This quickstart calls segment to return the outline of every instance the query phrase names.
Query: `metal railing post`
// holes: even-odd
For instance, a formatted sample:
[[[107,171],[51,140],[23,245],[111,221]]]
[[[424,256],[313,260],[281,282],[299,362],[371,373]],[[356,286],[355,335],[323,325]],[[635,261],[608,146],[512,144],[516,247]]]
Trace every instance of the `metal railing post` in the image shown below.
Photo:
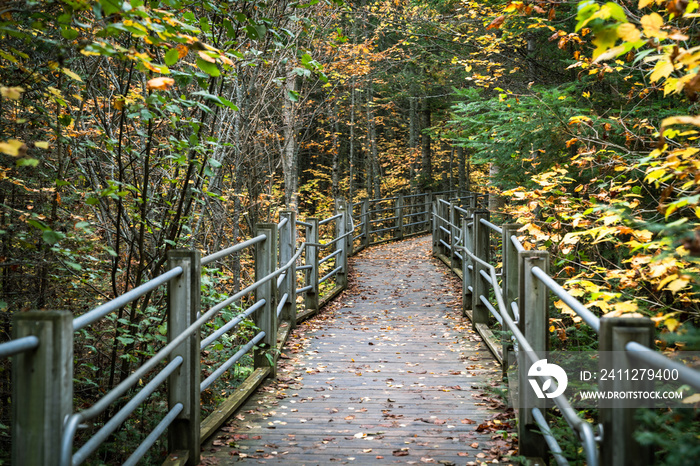
[[[548,273],[549,267],[549,252],[538,251],[523,251],[519,253],[519,292],[520,314],[519,327],[525,338],[538,355],[543,356],[548,346],[548,289],[532,273],[532,268],[536,266]],[[528,372],[531,362],[526,353],[521,350],[518,354],[518,383],[519,389],[518,412],[518,426],[519,452],[522,456],[547,458],[547,447],[545,439],[541,434],[532,413],[532,408],[537,407],[546,414],[544,399],[537,398],[529,383]]]
[[[12,404],[12,464],[46,466],[59,464],[61,456],[60,450],[64,419],[72,413],[73,397],[73,338],[72,313],[68,311],[33,311],[24,313],[18,313],[13,316],[13,338],[20,338],[32,335],[39,339],[38,349],[17,354],[13,357],[12,366],[13,393]]]
[[[273,352],[276,348],[278,325],[276,295],[277,279],[273,278],[259,285],[255,292],[255,298],[256,302],[261,299],[265,299],[265,304],[254,313],[254,320],[257,327],[266,333],[254,353],[254,368],[271,367],[271,377],[276,377],[276,366]],[[255,260],[255,278],[256,282],[273,272],[277,266],[277,225],[269,223],[257,223],[255,230],[255,236],[266,235],[266,240],[256,245]]]
[[[180,402],[183,408],[168,430],[169,451],[172,452],[184,450],[190,454],[186,465],[193,466],[200,463],[200,423],[201,419],[200,400],[200,331],[197,330],[171,353],[171,360],[180,355],[183,359],[183,364],[169,377],[168,388],[168,404],[171,409]],[[167,252],[168,268],[182,267],[182,274],[168,282],[168,320],[167,333],[168,341],[172,341],[181,334],[197,319],[201,304],[201,261],[200,252],[195,250],[172,250]]]
[[[472,322],[475,328],[477,324],[484,324],[488,323],[489,312],[487,307],[481,302],[481,295],[488,297],[489,284],[481,274],[481,271],[487,272],[486,267],[476,261],[472,261],[473,270],[472,281],[473,290],[472,295]],[[473,239],[473,252],[475,256],[486,262],[490,262],[490,230],[484,225],[480,224],[481,219],[489,220],[490,214],[488,210],[475,210],[473,214],[473,225],[472,229]]]
[[[371,227],[370,220],[369,203],[369,199],[366,198],[362,200],[361,215],[363,226],[363,231],[362,248],[368,248],[371,241]]]
[[[404,210],[404,198],[403,194],[399,194],[396,200],[395,209],[396,222],[395,223],[396,228],[395,239],[398,240],[402,240],[404,237],[404,224],[403,220]]]
[[[633,437],[637,424],[635,420],[635,408],[644,403],[637,399],[617,399],[614,407],[607,407],[602,404],[610,401],[600,401],[599,415],[602,426],[603,439],[600,449],[600,464],[631,464],[643,466],[652,464],[653,457],[650,447],[638,443]],[[627,343],[633,341],[652,348],[655,333],[653,320],[643,317],[605,317],[600,318],[599,349],[602,353],[599,362],[600,368],[605,368],[616,373],[632,373],[633,366],[630,362],[625,347]],[[599,381],[599,391],[625,392],[640,390],[639,382],[634,382],[618,376],[611,380]]]
[[[280,298],[287,294],[280,316],[280,319],[289,323],[290,328],[294,328],[296,324],[296,260],[287,270],[284,280],[281,283],[278,291]],[[283,211],[279,214],[281,219],[285,218],[289,221],[279,230],[279,240],[280,266],[286,265],[291,260],[295,253],[296,241],[296,213],[293,211]]]
[[[346,240],[344,239],[336,243],[336,248],[342,250],[337,257],[336,255],[336,266],[342,266],[341,270],[336,275],[336,285],[344,289],[347,288],[347,269],[348,249]],[[336,221],[336,239],[346,234],[347,230],[347,222],[346,218],[348,215],[347,205],[344,199],[336,199],[336,205],[337,213],[342,216]]]
[[[311,269],[306,269],[306,281],[305,286],[313,287],[305,293],[305,306],[307,310],[319,310],[319,247],[307,244],[306,249],[306,265],[311,265]],[[318,244],[319,238],[319,218],[310,218],[305,221],[312,225],[306,227],[306,241],[309,243]]]

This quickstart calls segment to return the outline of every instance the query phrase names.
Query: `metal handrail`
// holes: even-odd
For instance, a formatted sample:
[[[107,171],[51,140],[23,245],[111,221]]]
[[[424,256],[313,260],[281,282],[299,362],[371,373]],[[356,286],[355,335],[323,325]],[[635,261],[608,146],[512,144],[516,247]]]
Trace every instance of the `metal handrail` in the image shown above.
[[[598,333],[600,332],[600,319],[596,316],[575,298],[568,293],[559,285],[545,272],[537,266],[532,268],[532,274],[536,277],[550,290],[570,307],[580,317],[591,327]]]
[[[211,309],[202,315],[182,332],[116,387],[95,403],[92,407],[69,416],[62,438],[62,464],[70,464],[70,451],[78,424],[95,417],[101,413],[158,364],[186,339],[221,310],[285,271],[294,264],[300,255],[306,243],[303,243],[298,249],[295,255],[283,266],[257,281]],[[181,269],[180,266],[172,270]]]
[[[392,217],[389,217],[376,219],[372,220],[369,221],[370,224],[379,223],[390,221],[394,221],[398,219],[397,215]]]
[[[173,279],[183,273],[182,267],[178,266],[170,270],[129,291],[110,301],[78,317],[73,320],[73,329],[76,331],[88,326],[110,313],[124,306]]]
[[[479,263],[488,269],[493,285],[494,294],[496,298],[498,309],[503,321],[514,336],[520,346],[520,350],[525,352],[533,364],[538,361],[536,353],[520,330],[518,326],[508,314],[506,308],[501,288],[498,282],[495,267],[476,256],[467,247],[461,246],[459,248],[472,258],[471,259]],[[598,466],[597,450],[595,438],[592,426],[577,416],[575,411],[571,406],[567,399],[561,395],[552,399],[559,408],[568,425],[578,433],[583,445],[587,460],[589,466]],[[555,381],[548,377],[550,384],[556,387]]]
[[[332,221],[342,217],[344,215],[341,213],[319,221],[319,225],[324,225],[331,222]]]
[[[124,466],[136,466],[141,458],[145,455],[150,448],[172,423],[184,408],[183,403],[177,403],[166,415],[161,421],[139,446],[129,458],[125,461]]]
[[[38,348],[40,343],[38,337],[31,335],[8,341],[0,344],[0,359],[10,357],[23,352],[33,350]]]
[[[482,218],[481,220],[480,218],[480,223],[500,234],[502,234],[502,228]]]
[[[276,309],[276,314],[279,319],[279,317],[285,305],[287,304],[286,301],[288,299],[289,295],[288,293],[284,293],[280,298],[279,302]]]
[[[673,369],[677,370],[679,375],[678,380],[691,386],[696,389],[700,390],[700,371],[691,368],[683,364],[668,358],[662,354],[633,341],[626,344],[625,349],[631,357],[641,362],[644,362],[657,369]]]
[[[321,264],[334,257],[341,253],[342,253],[342,249],[339,249],[334,252],[326,256],[321,259],[319,259],[319,264]]]
[[[281,217],[279,223],[268,227],[294,235],[292,227],[301,226],[314,228],[314,242],[305,242],[300,245],[292,258],[275,270],[267,269],[263,277],[202,313],[180,333],[170,336],[171,340],[133,372],[88,408],[68,415],[65,419],[60,448],[60,460],[62,464],[79,463],[83,461],[159,386],[185,362],[182,356],[175,357],[172,361],[168,361],[177,347],[201,330],[206,323],[224,309],[266,284],[276,279],[278,286],[291,281],[288,270],[294,265],[308,247],[328,248],[348,238],[359,239],[367,235],[353,236],[356,229],[364,227],[370,235],[392,230],[426,224],[429,220],[405,224],[401,221],[430,213],[424,206],[429,205],[428,201],[419,203],[396,203],[394,207],[364,211],[366,216],[394,210],[398,215],[372,221],[368,218],[356,224],[351,214],[356,205],[350,204],[350,212],[341,212],[323,220],[310,222],[292,221],[293,216]],[[183,275],[189,268],[186,261],[183,266],[177,266],[72,320],[73,330],[81,330],[162,286]],[[72,455],[73,443],[78,425],[101,414],[132,389],[147,375],[151,380],[104,426]],[[176,403],[124,464],[136,464],[149,448],[185,408],[182,404]],[[278,299],[275,295],[262,298],[200,342],[199,349],[206,348],[260,309]],[[200,258],[196,253],[197,268],[208,265],[252,246],[266,242],[268,237],[263,234]],[[267,334],[262,330],[256,337],[245,345],[200,384],[200,389],[205,390]],[[43,342],[36,336],[32,335],[0,344],[0,357],[6,357],[39,348]],[[276,308],[278,318],[291,296],[311,290],[344,270],[345,265],[339,265],[319,280],[317,271],[312,274],[315,284],[283,293]],[[319,244],[316,226],[324,225],[341,218],[346,219],[341,226],[349,231],[325,244]],[[319,260],[317,249],[313,258],[307,257],[308,264],[299,266],[296,270],[309,270],[333,258],[343,256],[346,265],[345,251],[352,250],[352,244],[344,244],[341,248]],[[387,223],[399,219],[398,226],[372,231],[368,223]],[[395,197],[370,200],[376,207],[403,197]],[[336,285],[346,286],[339,275],[336,279]],[[417,198],[426,194],[414,194],[402,198]],[[160,368],[159,372],[152,378],[150,374]],[[405,213],[419,209],[423,212]],[[281,254],[281,250],[272,253]]]
[[[220,377],[244,355],[265,337],[265,332],[261,331],[229,359],[218,368],[208,377],[200,383],[200,393],[207,389],[210,385]]]
[[[342,270],[342,266],[338,266],[318,281],[319,285],[320,284],[324,282],[330,278],[335,275],[340,271]]]
[[[200,260],[202,265],[207,265],[212,262],[219,260],[241,250],[253,245],[261,242],[266,239],[265,235],[259,235],[256,237],[248,240],[223,250],[204,257]]]
[[[119,411],[93,436],[71,457],[70,445],[64,444],[63,455],[68,455],[63,457],[63,464],[72,464],[77,466],[87,459],[87,456],[100,446],[109,436],[112,432],[118,428],[134,410],[150,396],[184,361],[182,356],[177,356],[162,370],[135,396]],[[88,417],[83,417],[84,412],[74,414],[68,418],[66,433],[71,434],[70,438],[72,444],[72,438],[79,423],[92,418]],[[64,432],[64,440],[67,439]]]
[[[538,426],[541,430],[547,444],[558,465],[561,466],[568,466],[569,464],[568,460],[564,456],[562,450],[556,439],[551,432],[550,428],[542,412],[535,406],[532,410],[533,417]]]
[[[254,312],[262,307],[266,304],[266,299],[261,298],[244,312],[218,329],[200,343],[200,349],[204,349],[217,340],[223,335],[235,327],[246,318],[250,316]]]

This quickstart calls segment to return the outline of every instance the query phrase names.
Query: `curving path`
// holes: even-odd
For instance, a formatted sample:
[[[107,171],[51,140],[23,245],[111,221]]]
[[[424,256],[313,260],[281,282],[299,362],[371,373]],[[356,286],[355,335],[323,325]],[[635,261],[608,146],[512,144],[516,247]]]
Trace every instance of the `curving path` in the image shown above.
[[[479,464],[496,462],[510,448],[499,433],[505,423],[494,417],[497,404],[483,387],[500,376],[500,367],[460,313],[460,291],[450,272],[431,257],[429,236],[371,248],[352,258],[351,287],[317,317],[300,325],[294,332],[280,360],[279,376],[276,381],[267,382],[202,450],[202,464],[294,464],[315,465],[338,464]]]

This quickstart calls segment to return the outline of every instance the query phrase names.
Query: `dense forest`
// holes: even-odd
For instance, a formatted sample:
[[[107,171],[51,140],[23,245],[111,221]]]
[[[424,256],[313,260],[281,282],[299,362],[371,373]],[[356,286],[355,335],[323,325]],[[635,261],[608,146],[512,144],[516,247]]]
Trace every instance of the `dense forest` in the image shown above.
[[[698,143],[700,76],[700,2],[684,0],[621,0],[614,2],[547,0],[311,0],[307,1],[139,0],[7,1],[0,8],[0,330],[3,340],[10,338],[12,314],[31,309],[68,309],[79,315],[163,272],[168,249],[188,247],[212,252],[249,236],[256,222],[276,220],[279,210],[291,209],[306,217],[329,214],[337,196],[355,201],[397,194],[458,189],[490,193],[492,207],[520,224],[528,247],[550,250],[560,282],[599,314],[639,312],[656,320],[661,349],[678,350],[699,348],[700,162]],[[76,350],[77,398],[89,399],[116,384],[165,337],[159,330],[163,297],[155,293],[126,308]],[[216,282],[203,284],[211,295],[235,289],[250,272],[245,257],[236,257],[218,271]],[[587,340],[576,335],[579,318],[560,301],[560,317],[551,321],[552,338],[563,344],[572,339],[585,346]],[[3,417],[10,403],[9,370],[1,369]],[[685,435],[667,414],[648,420],[668,427],[679,440]],[[0,435],[9,436],[6,417],[0,420]]]

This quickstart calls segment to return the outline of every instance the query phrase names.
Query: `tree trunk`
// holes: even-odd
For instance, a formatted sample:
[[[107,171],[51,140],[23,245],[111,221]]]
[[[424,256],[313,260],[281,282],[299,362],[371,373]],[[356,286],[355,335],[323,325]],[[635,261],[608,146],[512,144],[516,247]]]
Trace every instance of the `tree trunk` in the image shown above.
[[[458,163],[458,182],[460,195],[467,191],[466,183],[465,162],[465,155],[464,148],[458,145],[456,148]]]
[[[410,106],[409,113],[409,139],[410,161],[410,184],[411,192],[414,193],[418,190],[418,186],[416,174],[418,170],[416,152],[417,152],[419,135],[418,130],[419,126],[417,108],[417,98],[412,96],[409,99]]]
[[[339,148],[338,135],[339,131],[339,127],[336,102],[333,102],[328,110],[329,116],[329,121],[332,122],[332,193],[333,199],[338,199],[340,195],[339,180],[340,175]]]
[[[421,156],[421,185],[424,190],[431,190],[433,182],[432,171],[431,137],[428,132],[428,130],[431,126],[431,112],[429,103],[427,99],[423,100],[421,130],[421,145],[422,149]]]
[[[282,151],[282,161],[285,189],[285,201],[288,209],[298,212],[298,181],[296,131],[295,104],[289,97],[298,91],[296,75],[290,71],[287,74],[284,90],[285,94],[284,99],[284,105],[282,111],[283,123],[284,143]]]
[[[496,212],[502,208],[504,204],[504,198],[496,193],[489,193],[488,207],[491,212]],[[499,173],[499,169],[495,163],[491,163],[489,169],[489,173],[490,185],[493,186],[495,185],[495,181]]]
[[[373,175],[368,177],[367,184],[368,194],[373,195],[377,199],[381,197],[380,186],[380,173],[378,161],[377,135],[376,128],[376,123],[374,115],[373,98],[373,83],[371,75],[368,77],[367,98],[367,113],[368,135],[368,157],[367,161],[368,173]]]
[[[355,169],[354,132],[355,120],[355,92],[354,77],[353,77],[350,84],[351,88],[350,90],[351,94],[350,120],[349,135],[349,199],[353,201],[355,190],[354,185]]]

